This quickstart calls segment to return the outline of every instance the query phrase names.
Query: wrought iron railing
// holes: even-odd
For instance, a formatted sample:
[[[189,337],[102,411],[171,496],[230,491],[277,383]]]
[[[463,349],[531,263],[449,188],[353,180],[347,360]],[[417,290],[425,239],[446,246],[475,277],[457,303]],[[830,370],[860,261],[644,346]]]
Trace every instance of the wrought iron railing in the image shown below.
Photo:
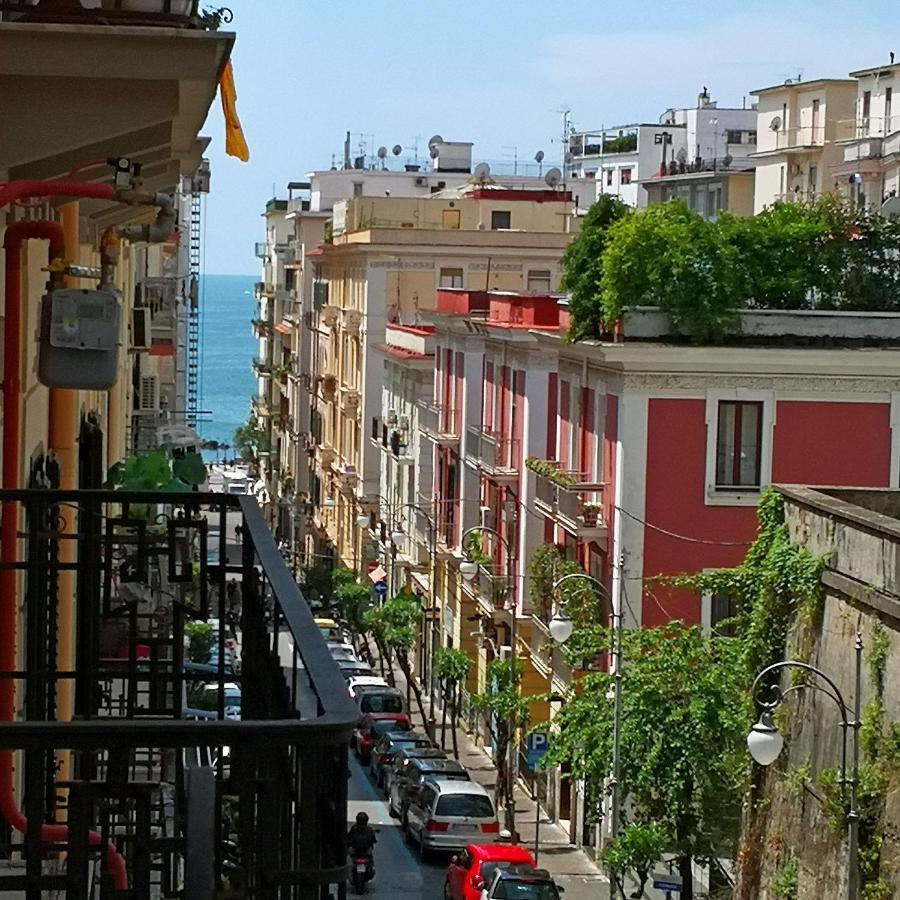
[[[0,892],[21,891],[31,900],[53,890],[72,898],[210,896],[316,898],[346,877],[347,747],[356,715],[338,670],[253,498],[226,494],[25,490],[0,492],[6,514],[15,514],[19,540],[0,565],[7,590],[0,602],[19,622],[0,639],[17,643],[23,669],[0,673],[0,709],[21,708],[23,717],[0,722],[0,835],[4,817],[15,830],[0,845]],[[218,617],[217,652],[207,665],[186,664],[186,622]],[[239,583],[241,675],[227,652],[222,601],[237,606],[227,587],[231,579]],[[216,699],[211,710],[200,710],[196,700],[199,678]],[[22,797],[15,795],[13,771],[24,773]],[[57,653],[66,644],[74,645],[74,654]],[[231,540],[239,523],[241,543]]]

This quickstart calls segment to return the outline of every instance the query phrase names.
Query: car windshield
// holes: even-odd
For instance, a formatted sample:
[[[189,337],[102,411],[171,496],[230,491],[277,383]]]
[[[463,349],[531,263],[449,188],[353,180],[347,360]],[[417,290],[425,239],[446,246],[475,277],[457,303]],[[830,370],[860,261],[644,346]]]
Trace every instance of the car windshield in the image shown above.
[[[372,726],[372,732],[376,735],[382,735],[389,731],[398,730],[402,730],[404,726],[403,724],[394,720],[375,721]]]
[[[400,695],[365,692],[361,696],[360,708],[362,712],[377,713],[403,713],[403,701]]]
[[[554,882],[541,880],[534,881],[511,879],[504,878],[497,883],[490,895],[491,900],[559,900],[559,894]]]
[[[460,817],[491,818],[495,815],[493,806],[489,797],[478,794],[450,794],[440,797],[435,812],[437,816]]]

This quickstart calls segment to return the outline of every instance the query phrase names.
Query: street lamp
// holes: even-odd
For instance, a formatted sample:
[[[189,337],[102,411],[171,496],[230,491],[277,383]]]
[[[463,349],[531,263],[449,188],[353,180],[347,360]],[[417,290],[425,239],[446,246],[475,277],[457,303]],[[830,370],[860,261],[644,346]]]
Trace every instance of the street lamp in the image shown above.
[[[568,640],[572,633],[575,625],[563,609],[559,609],[549,623],[549,631],[551,636],[556,643],[563,644]]]
[[[855,642],[855,696],[852,710],[845,701],[835,682],[819,669],[807,663],[795,660],[786,660],[768,666],[757,675],[751,690],[762,712],[759,720],[753,727],[747,738],[748,749],[755,761],[764,766],[772,765],[781,752],[784,742],[774,723],[772,713],[791,692],[806,688],[820,691],[836,703],[841,716],[842,750],[839,782],[842,803],[849,785],[848,836],[848,869],[847,900],[857,900],[859,879],[858,848],[859,815],[857,807],[857,793],[859,778],[859,738],[861,701],[862,637],[858,631]],[[825,683],[798,683],[783,691],[779,683],[773,683],[769,676],[784,669],[792,669],[810,673]],[[851,769],[849,778],[847,772],[848,737],[852,733]],[[771,699],[764,699],[767,692]]]
[[[512,599],[510,631],[510,654],[511,684],[518,694],[517,645],[517,600],[515,594],[515,574],[513,568],[513,557],[508,541],[495,529],[482,525],[477,525],[469,528],[461,535],[460,544],[468,558],[460,563],[459,568],[464,579],[471,581],[479,570],[479,563],[472,559],[467,547],[467,537],[476,533],[484,533],[492,535],[504,549],[506,554],[508,589]],[[510,730],[508,752],[506,798],[506,828],[515,839],[515,802],[514,798],[515,770],[517,759],[516,730],[517,723],[514,710],[509,726]]]
[[[621,608],[617,609],[604,584],[595,577],[583,572],[574,572],[562,576],[554,582],[552,589],[555,593],[563,583],[578,580],[589,581],[609,602],[612,631],[611,649],[612,655],[610,668],[613,676],[613,748],[612,773],[609,784],[610,796],[610,835],[613,842],[618,836],[620,813],[620,745],[621,723],[621,684],[623,619]],[[561,610],[550,624],[551,634],[555,620],[561,633],[567,628],[570,635],[573,624],[558,620]],[[610,897],[615,898],[615,877],[610,877]]]
[[[364,529],[369,527],[371,521],[370,516],[365,514],[361,514],[357,516],[356,523],[359,528]]]

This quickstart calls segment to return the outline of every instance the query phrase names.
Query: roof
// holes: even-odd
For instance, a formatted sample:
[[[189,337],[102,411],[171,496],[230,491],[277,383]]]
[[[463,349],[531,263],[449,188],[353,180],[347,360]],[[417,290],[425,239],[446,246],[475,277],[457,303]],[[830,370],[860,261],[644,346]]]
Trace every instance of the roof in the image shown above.
[[[387,712],[375,713],[370,712],[363,714],[369,719],[373,721],[399,720],[403,719],[408,720],[408,713],[385,713]]]
[[[385,354],[400,360],[409,361],[430,361],[434,359],[434,354],[421,353],[392,345],[384,343],[379,343],[375,345],[375,349]]]
[[[433,788],[443,794],[476,794],[491,797],[491,795],[486,788],[474,781],[434,781]]]
[[[470,844],[465,848],[472,856],[482,861],[507,861],[515,863],[520,862],[534,865],[535,861],[533,855],[526,848],[516,845],[496,843],[494,844]]]
[[[408,762],[414,759],[446,759],[446,752],[436,747],[411,747],[409,748],[404,748],[398,753],[398,757]]]
[[[889,64],[871,67],[854,71],[849,73],[850,77],[855,78],[859,78],[871,75],[886,73],[892,73],[900,70],[900,63]]]
[[[777,85],[774,85],[751,91],[750,94],[755,96],[765,92],[773,92],[778,90],[793,89],[808,89],[832,84],[855,85],[855,81],[849,78],[845,79],[841,78],[820,78],[807,81],[787,81]]]
[[[427,770],[428,773],[447,772],[466,772],[465,766],[457,760],[439,757],[416,757],[410,760],[410,765],[420,769]]]

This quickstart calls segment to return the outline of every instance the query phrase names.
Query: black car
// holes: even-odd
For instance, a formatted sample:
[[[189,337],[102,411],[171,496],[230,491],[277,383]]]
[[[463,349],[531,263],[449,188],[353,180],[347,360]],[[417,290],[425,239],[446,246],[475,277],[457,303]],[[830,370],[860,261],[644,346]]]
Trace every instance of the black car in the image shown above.
[[[383,735],[374,748],[370,757],[370,772],[374,778],[378,787],[384,787],[387,768],[391,765],[397,752],[402,749],[426,749],[434,747],[433,741],[424,734],[408,731],[390,731]]]
[[[367,676],[374,676],[375,672],[371,668],[366,662],[359,660],[339,660],[338,664],[341,674],[344,678],[348,680],[352,677]]]
[[[389,789],[389,809],[391,814],[403,819],[409,804],[410,797],[421,789],[422,784],[429,780],[444,780],[467,781],[471,779],[465,767],[456,760],[444,758],[419,758],[409,758],[400,772],[394,772]]]
[[[389,797],[391,784],[395,778],[403,778],[410,759],[447,759],[447,753],[442,749],[435,747],[429,748],[404,748],[398,751],[391,765],[386,769],[384,790]]]
[[[498,868],[487,891],[487,900],[559,900],[563,889],[556,885],[548,871],[521,865],[514,865],[507,868]]]

